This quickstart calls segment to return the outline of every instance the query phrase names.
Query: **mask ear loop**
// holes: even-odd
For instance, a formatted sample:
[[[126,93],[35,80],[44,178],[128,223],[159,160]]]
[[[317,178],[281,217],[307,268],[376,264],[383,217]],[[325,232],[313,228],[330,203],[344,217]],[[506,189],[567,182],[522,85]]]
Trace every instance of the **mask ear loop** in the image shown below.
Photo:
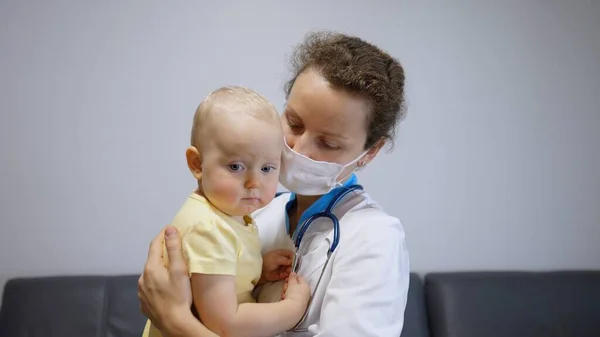
[[[360,160],[356,163],[356,167],[355,170],[360,170],[367,166],[365,161],[360,161]],[[336,181],[336,186],[341,187],[344,185],[339,181]],[[349,177],[352,173],[352,172],[347,175],[347,176],[340,180],[342,180],[342,181]]]
[[[359,170],[363,169],[366,165],[366,161],[363,160],[365,155],[370,151],[366,150],[357,158],[350,163],[356,162],[356,167],[347,175],[343,178],[340,180],[343,181],[351,175],[355,170]],[[344,186],[341,182],[337,180],[337,176],[336,178],[335,185],[339,187]],[[346,167],[350,165],[352,164],[347,164]]]

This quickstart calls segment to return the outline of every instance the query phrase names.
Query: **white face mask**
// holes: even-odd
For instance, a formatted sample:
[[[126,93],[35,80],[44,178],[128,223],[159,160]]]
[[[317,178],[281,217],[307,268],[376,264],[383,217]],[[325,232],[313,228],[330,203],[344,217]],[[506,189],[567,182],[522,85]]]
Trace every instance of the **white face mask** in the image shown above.
[[[369,151],[363,151],[356,159],[345,165],[330,162],[318,161],[313,160],[291,149],[284,140],[285,144],[284,152],[282,158],[279,182],[290,191],[300,195],[321,195],[326,194],[332,190],[337,186],[343,185],[338,182],[338,176],[348,167],[355,164],[359,160]],[[339,180],[344,180],[346,177]]]

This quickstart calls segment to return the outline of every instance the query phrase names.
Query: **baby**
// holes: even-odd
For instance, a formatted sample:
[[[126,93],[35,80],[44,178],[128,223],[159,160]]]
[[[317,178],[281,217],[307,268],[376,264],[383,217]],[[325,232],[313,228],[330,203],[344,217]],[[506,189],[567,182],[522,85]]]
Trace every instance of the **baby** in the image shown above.
[[[273,336],[293,328],[303,315],[310,296],[309,286],[304,282],[290,280],[282,300],[274,303],[257,303],[252,296],[253,289],[264,282],[279,281],[288,277],[293,253],[281,250],[269,252],[262,256],[257,228],[251,216],[252,212],[266,205],[275,197],[283,148],[283,137],[279,116],[276,110],[264,97],[249,89],[240,87],[223,87],[209,94],[196,110],[192,128],[191,145],[186,151],[187,165],[198,182],[198,188],[190,194],[171,223],[180,230],[182,244],[191,279],[194,306],[203,324],[220,336]],[[151,337],[160,336],[160,332],[148,320],[143,335]]]

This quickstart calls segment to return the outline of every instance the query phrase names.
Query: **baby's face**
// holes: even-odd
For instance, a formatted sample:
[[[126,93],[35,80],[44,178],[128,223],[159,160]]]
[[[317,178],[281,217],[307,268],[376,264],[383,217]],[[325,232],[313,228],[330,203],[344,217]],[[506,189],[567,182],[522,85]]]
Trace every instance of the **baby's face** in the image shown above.
[[[281,157],[283,149],[283,138],[280,127],[271,122],[267,122],[252,118],[243,118],[236,121],[229,120],[227,126],[224,120],[211,128],[208,139],[202,144],[202,172],[201,185],[205,196],[218,208],[223,212],[235,216],[245,215],[265,206],[273,199],[277,189]]]

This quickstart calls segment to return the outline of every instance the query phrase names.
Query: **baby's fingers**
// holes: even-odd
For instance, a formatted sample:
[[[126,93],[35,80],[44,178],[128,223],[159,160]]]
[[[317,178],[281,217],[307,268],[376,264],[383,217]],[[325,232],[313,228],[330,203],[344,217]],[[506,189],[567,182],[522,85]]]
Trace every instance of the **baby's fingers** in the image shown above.
[[[292,257],[290,257],[283,255],[273,255],[272,258],[272,263],[277,267],[283,266],[288,267],[286,266],[291,266],[292,262]]]
[[[285,250],[281,249],[282,250],[276,250],[276,252],[277,254],[285,257],[289,259],[292,259],[294,257],[295,253],[293,251],[289,250]]]
[[[307,282],[304,277],[300,276],[301,275],[296,274],[296,279],[298,284],[305,285],[307,284]]]
[[[295,272],[291,272],[289,276],[289,278],[288,282],[292,282],[295,284],[307,283],[306,282],[306,281],[300,276]]]
[[[279,280],[285,280],[290,274],[290,273],[287,268],[284,269],[277,272],[277,276]]]

